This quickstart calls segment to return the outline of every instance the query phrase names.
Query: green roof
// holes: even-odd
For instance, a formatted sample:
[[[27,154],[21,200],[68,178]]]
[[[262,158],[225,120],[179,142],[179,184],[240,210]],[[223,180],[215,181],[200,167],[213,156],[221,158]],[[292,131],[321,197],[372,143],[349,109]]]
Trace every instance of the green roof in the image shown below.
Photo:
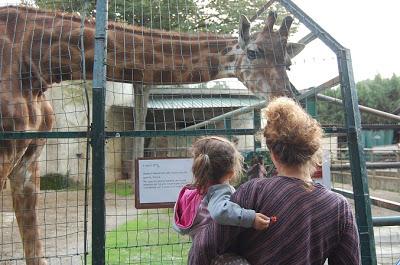
[[[148,108],[155,109],[181,109],[204,108],[226,108],[233,107],[237,108],[240,107],[244,107],[254,105],[261,102],[262,99],[247,97],[240,97],[242,98],[234,97],[206,97],[191,97],[187,98],[183,97],[172,97],[167,98],[157,97],[150,97],[148,104]]]

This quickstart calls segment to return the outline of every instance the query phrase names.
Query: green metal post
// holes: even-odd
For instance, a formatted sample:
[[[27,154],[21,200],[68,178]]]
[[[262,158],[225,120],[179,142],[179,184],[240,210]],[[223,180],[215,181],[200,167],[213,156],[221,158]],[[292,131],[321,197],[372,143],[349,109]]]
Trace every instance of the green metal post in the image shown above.
[[[105,263],[105,176],[105,141],[106,137],[105,130],[105,91],[106,73],[105,69],[106,61],[106,43],[107,37],[106,33],[107,21],[107,0],[97,0],[96,9],[96,22],[95,45],[95,50],[93,72],[93,106],[92,141],[92,182],[93,180],[92,189],[92,250],[93,256],[92,265],[104,265]]]
[[[368,180],[365,160],[361,136],[361,121],[356,90],[351,61],[350,51],[347,49],[341,49],[337,54],[340,75],[341,91],[346,115],[346,123],[351,170],[357,221],[360,238],[362,261],[362,265],[373,265],[377,264],[373,227],[371,212],[371,204],[368,187]]]
[[[310,97],[305,99],[306,109],[309,115],[310,115],[315,118],[316,118],[317,114],[316,102],[315,97]]]
[[[225,130],[230,130],[232,127],[232,121],[230,117],[226,118],[224,120],[224,126]],[[232,134],[228,134],[228,139],[231,140],[232,140]]]
[[[253,126],[256,132],[257,132],[260,130],[261,126],[261,110],[259,109],[254,109],[253,114]],[[261,148],[261,143],[259,139],[257,139],[254,135],[254,151],[257,151],[258,148]]]

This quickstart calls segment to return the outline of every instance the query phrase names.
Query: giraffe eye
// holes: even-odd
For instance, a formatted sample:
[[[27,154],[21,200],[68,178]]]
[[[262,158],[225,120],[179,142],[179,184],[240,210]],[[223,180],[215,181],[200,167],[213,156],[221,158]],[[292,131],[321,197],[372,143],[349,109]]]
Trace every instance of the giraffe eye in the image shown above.
[[[254,50],[247,50],[247,57],[249,60],[253,60],[257,58],[257,52]]]
[[[290,65],[288,65],[287,67],[286,65],[286,70],[288,71],[292,70],[290,68]]]

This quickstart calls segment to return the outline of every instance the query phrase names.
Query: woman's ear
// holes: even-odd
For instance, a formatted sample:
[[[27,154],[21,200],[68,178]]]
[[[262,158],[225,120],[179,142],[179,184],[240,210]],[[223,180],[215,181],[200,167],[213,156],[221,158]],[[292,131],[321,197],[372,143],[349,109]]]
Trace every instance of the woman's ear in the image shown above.
[[[279,158],[278,160],[276,156],[271,150],[270,153],[271,159],[276,168],[279,169],[277,168],[281,166],[280,165]]]

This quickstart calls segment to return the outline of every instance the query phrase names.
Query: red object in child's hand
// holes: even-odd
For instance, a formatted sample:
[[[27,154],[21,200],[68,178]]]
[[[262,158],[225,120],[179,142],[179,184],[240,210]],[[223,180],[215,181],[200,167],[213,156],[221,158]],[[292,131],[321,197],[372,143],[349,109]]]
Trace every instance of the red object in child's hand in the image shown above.
[[[272,224],[277,222],[277,217],[275,216],[271,216],[270,219],[270,223]]]

